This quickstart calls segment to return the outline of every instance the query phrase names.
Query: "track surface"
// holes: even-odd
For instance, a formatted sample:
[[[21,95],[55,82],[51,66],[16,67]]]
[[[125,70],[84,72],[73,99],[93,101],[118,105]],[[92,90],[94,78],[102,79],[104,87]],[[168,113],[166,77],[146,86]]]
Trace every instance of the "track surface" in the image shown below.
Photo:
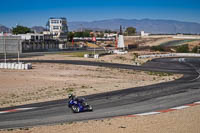
[[[77,121],[95,119],[124,115],[141,113],[165,109],[186,104],[192,103],[200,100],[200,86],[199,77],[200,59],[190,58],[181,59],[179,58],[166,58],[164,59],[156,59],[152,61],[147,63],[143,67],[138,67],[130,65],[104,63],[81,61],[52,61],[48,60],[38,61],[29,61],[27,62],[55,63],[59,63],[79,65],[85,65],[107,67],[126,69],[140,70],[149,71],[157,71],[179,73],[184,74],[183,78],[170,82],[147,86],[134,88],[106,93],[91,95],[85,97],[89,103],[93,106],[94,110],[93,112],[88,112],[76,114],[73,114],[71,110],[67,106],[67,99],[62,100],[52,101],[43,103],[39,103],[7,108],[0,109],[0,111],[11,110],[11,113],[0,113],[0,129],[13,128],[25,127],[29,127],[39,125],[53,124],[57,123]],[[12,110],[17,108],[31,108],[30,110],[26,110],[17,112],[12,112]]]

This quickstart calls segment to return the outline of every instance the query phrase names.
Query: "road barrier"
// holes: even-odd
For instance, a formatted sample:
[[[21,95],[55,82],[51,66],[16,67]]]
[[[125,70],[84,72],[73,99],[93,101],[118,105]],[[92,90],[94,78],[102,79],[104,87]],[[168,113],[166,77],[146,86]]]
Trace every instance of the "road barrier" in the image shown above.
[[[84,54],[84,58],[93,58],[98,59],[100,55],[101,54],[94,54],[96,55],[90,54]]]
[[[113,53],[121,55],[129,53],[127,52],[129,51],[116,50],[114,50]]]
[[[23,70],[27,70],[32,69],[32,64],[30,63],[26,63],[26,64],[21,62],[19,63],[0,63],[0,69],[10,69]]]
[[[147,55],[143,55],[137,57],[139,58],[154,58],[169,57],[200,57],[200,54],[188,53],[170,53],[168,54],[161,54]]]

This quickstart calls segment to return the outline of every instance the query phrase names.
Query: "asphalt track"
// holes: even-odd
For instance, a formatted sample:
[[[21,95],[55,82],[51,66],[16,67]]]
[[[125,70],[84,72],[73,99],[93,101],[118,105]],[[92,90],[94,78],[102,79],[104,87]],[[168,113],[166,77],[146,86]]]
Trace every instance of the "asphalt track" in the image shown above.
[[[89,95],[85,97],[89,103],[93,106],[94,110],[93,112],[88,112],[73,114],[71,110],[67,106],[67,99],[60,100],[26,105],[14,107],[4,108],[0,109],[0,113],[2,111],[10,110],[18,108],[32,108],[29,110],[23,110],[16,112],[4,113],[0,114],[0,129],[15,128],[26,127],[30,127],[39,125],[43,125],[85,120],[98,119],[132,114],[136,114],[140,113],[149,112],[157,110],[162,110],[174,107],[192,103],[200,100],[200,84],[199,80],[200,66],[200,59],[196,58],[165,58],[161,59],[156,59],[151,61],[140,67],[129,65],[116,64],[84,61],[60,60],[55,61],[53,60],[48,60],[36,61],[38,60],[26,61],[29,62],[52,63],[56,63],[80,65],[96,66],[122,69],[126,69],[148,71],[155,71],[170,72],[184,74],[182,78],[174,81],[141,87],[132,88],[128,88],[128,89],[99,94]]]

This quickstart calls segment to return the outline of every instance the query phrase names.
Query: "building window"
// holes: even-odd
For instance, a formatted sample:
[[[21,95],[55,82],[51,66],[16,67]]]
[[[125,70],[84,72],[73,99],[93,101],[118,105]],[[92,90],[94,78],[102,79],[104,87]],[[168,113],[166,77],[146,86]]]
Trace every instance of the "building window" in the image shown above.
[[[59,30],[59,26],[53,26],[53,30]]]
[[[51,24],[59,24],[59,20],[51,20]]]
[[[39,40],[39,36],[36,36],[36,40]]]
[[[35,40],[35,36],[31,36],[31,40]]]

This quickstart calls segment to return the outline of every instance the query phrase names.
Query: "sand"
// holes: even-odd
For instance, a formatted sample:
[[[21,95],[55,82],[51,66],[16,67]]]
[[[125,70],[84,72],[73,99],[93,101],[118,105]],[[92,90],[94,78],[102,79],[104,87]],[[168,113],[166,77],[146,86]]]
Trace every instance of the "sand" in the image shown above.
[[[0,89],[0,107],[14,106],[17,105],[61,99],[66,98],[67,93],[73,93],[79,96],[104,92],[107,92],[131,87],[144,86],[164,82],[171,81],[181,77],[182,75],[161,76],[157,75],[152,75],[146,72],[130,70],[125,70],[108,68],[89,66],[82,66],[58,64],[40,63],[33,63],[33,69],[28,71],[6,70],[0,70],[0,80],[1,84]],[[190,109],[186,109],[182,111],[177,111],[153,116],[130,118],[124,117],[108,119],[96,120],[73,123],[69,123],[47,126],[43,126],[31,128],[3,130],[0,132],[23,133],[64,133],[68,132],[75,133],[92,133],[96,132],[115,133],[119,132],[121,133],[125,132],[130,133],[136,132],[141,133],[145,133],[149,132],[154,133],[160,132],[165,133],[169,132],[170,133],[175,132],[186,133],[191,132],[197,133],[199,122],[200,122],[198,112],[199,114],[200,107],[197,106]],[[125,56],[126,59],[120,56],[114,56],[101,58],[97,61],[103,60],[106,62],[112,62],[129,64],[132,63],[132,55]],[[89,60],[94,61],[94,59],[87,59],[71,57],[63,55],[46,55],[48,56],[35,57],[31,59],[43,59],[82,60]],[[118,60],[122,59],[122,61]]]
[[[78,96],[90,95],[91,94],[106,92],[134,87],[143,86],[174,80],[181,77],[183,75],[176,75],[166,76],[152,75],[146,72],[131,70],[123,70],[119,69],[109,68],[90,66],[81,66],[66,64],[35,63],[33,63],[33,70],[8,70],[0,69],[0,80],[1,84],[0,89],[0,108],[5,107],[47,101],[67,98],[68,93],[72,93]],[[48,56],[34,57],[41,60],[47,59],[80,60],[80,58],[70,57],[63,55],[46,55]],[[119,60],[117,56],[115,60]],[[82,60],[86,60],[83,57]]]

